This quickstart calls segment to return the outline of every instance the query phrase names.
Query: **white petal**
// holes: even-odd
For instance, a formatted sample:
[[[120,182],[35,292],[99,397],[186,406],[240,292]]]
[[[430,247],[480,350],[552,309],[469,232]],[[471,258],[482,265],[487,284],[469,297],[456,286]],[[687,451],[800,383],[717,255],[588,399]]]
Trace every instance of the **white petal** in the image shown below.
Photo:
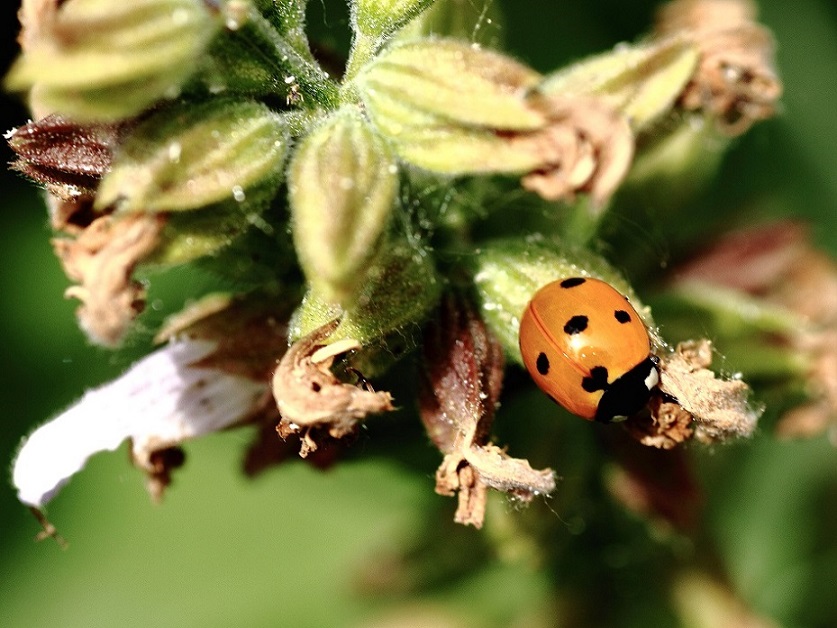
[[[214,351],[215,342],[184,340],[170,344],[140,360],[119,378],[97,389],[89,391],[74,405],[57,417],[39,428],[25,441],[14,462],[12,479],[22,503],[40,508],[51,500],[72,475],[81,470],[90,456],[97,452],[115,449],[128,438],[133,438],[135,456],[142,459],[156,449],[173,445],[194,437],[221,429],[238,421],[252,411],[267,389],[267,384],[217,370],[189,366]]]

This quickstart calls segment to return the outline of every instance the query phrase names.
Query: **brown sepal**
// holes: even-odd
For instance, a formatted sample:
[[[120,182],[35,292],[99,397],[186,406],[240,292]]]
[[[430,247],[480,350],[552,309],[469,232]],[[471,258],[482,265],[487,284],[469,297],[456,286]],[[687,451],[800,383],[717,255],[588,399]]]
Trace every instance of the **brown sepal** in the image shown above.
[[[80,197],[92,197],[102,176],[110,170],[114,148],[119,138],[120,126],[115,124],[78,124],[55,113],[39,120],[30,122],[11,131],[6,136],[9,145],[19,158],[11,166],[36,182],[48,187],[51,193],[64,200]]]
[[[211,354],[191,365],[198,368],[217,369],[231,374],[243,376],[255,381],[269,382],[277,361],[287,350],[287,324],[291,313],[288,299],[280,299],[257,293],[236,297],[225,295],[212,295],[198,301],[169,319],[155,337],[155,342],[162,343],[179,336],[216,341],[216,348]]]
[[[489,442],[489,435],[501,388],[504,362],[502,348],[490,334],[474,308],[462,297],[450,296],[443,300],[437,317],[426,329],[424,341],[424,371],[420,396],[420,414],[431,439],[445,456],[436,474],[436,493],[450,496],[458,493],[459,502],[454,521],[480,528],[484,518],[488,487],[505,492],[523,501],[529,501],[538,495],[551,493],[555,487],[555,478],[552,470],[534,470],[526,460],[510,458],[502,449]]]

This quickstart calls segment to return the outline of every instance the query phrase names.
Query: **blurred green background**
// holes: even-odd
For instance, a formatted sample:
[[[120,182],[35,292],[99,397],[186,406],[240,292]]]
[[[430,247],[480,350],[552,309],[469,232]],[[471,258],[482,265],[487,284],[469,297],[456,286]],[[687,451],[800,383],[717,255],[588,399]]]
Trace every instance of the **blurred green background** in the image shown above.
[[[433,494],[433,475],[439,456],[427,445],[411,409],[370,422],[346,461],[324,473],[295,461],[246,481],[239,468],[249,433],[220,434],[187,446],[188,460],[162,506],[151,505],[126,450],[96,456],[50,506],[49,514],[71,545],[65,552],[52,542],[33,543],[37,523],[16,500],[7,481],[0,482],[0,626],[323,626],[327,625],[508,626],[595,624],[598,616],[573,613],[575,601],[590,598],[616,610],[600,613],[609,625],[668,625],[676,620],[666,596],[668,579],[680,569],[720,560],[739,594],[753,609],[785,626],[837,626],[837,452],[825,439],[781,444],[760,433],[749,443],[688,452],[707,488],[701,535],[715,550],[712,556],[700,555],[689,542],[660,542],[647,527],[612,503],[602,489],[595,468],[606,460],[585,422],[556,422],[554,409],[537,393],[523,393],[504,403],[497,426],[512,453],[555,468],[564,477],[555,499],[521,512],[502,500],[493,502],[485,531],[453,528],[454,501]],[[780,115],[738,140],[724,161],[722,173],[701,199],[707,206],[762,215],[807,217],[817,243],[837,255],[837,6],[832,0],[762,0],[762,20],[774,31],[786,93]],[[110,379],[125,367],[109,353],[88,346],[73,319],[74,304],[61,298],[67,282],[51,252],[45,212],[37,190],[12,173],[0,172],[0,334],[3,360],[0,464],[8,465],[22,436],[93,386]],[[504,2],[508,49],[541,71],[640,35],[650,23],[654,2],[541,0],[522,2]],[[15,55],[15,3],[1,7],[3,73]],[[345,31],[345,9],[316,2],[312,27]],[[540,519],[552,526],[554,544],[532,547],[514,529]],[[26,122],[26,113],[14,99],[2,99],[4,130]],[[504,417],[532,417],[526,425],[503,425]],[[553,450],[538,449],[539,442],[561,443]],[[4,144],[3,161],[12,159]]]

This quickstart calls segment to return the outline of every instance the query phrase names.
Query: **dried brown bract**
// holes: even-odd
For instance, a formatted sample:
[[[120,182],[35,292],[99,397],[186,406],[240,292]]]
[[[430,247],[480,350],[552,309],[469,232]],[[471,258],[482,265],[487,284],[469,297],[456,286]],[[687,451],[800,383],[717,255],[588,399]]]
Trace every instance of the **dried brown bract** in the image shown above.
[[[131,277],[135,266],[157,246],[166,219],[157,215],[133,214],[124,216],[105,216],[95,219],[77,238],[58,238],[53,240],[53,246],[68,277],[79,284],[66,289],[65,296],[79,299],[82,303],[77,313],[80,324],[92,341],[107,346],[117,346],[130,324],[144,306],[145,289]]]
[[[273,394],[282,417],[276,431],[284,438],[292,434],[302,433],[300,456],[304,457],[317,449],[316,432],[323,429],[331,438],[342,438],[352,433],[358,422],[370,414],[394,410],[389,392],[377,392],[340,381],[331,370],[335,356],[359,348],[357,343],[341,341],[328,345],[324,342],[340,323],[337,319],[315,330],[292,345],[279,363],[273,377]]]
[[[541,168],[522,177],[522,186],[549,200],[572,200],[577,193],[589,193],[596,205],[603,205],[617,189],[629,169],[634,153],[634,137],[627,120],[599,99],[582,97],[563,98],[562,97],[533,98],[533,106],[543,111],[549,120],[549,125],[543,130],[526,136],[520,141],[533,141],[541,154]]]
[[[658,16],[656,31],[662,37],[673,36],[686,38],[698,47],[701,56],[698,70],[681,95],[680,105],[688,110],[705,110],[715,116],[722,130],[731,135],[738,135],[744,132],[755,122],[772,116],[783,88],[775,70],[773,39],[769,32],[755,21],[756,13],[754,5],[748,0],[676,0],[663,7]]]
[[[708,340],[679,343],[675,352],[662,358],[660,364],[661,390],[675,399],[677,404],[693,418],[694,438],[706,443],[723,441],[733,437],[749,437],[755,429],[759,414],[748,403],[750,388],[740,379],[720,379],[708,368],[712,361],[712,346]],[[685,418],[676,413],[673,420],[667,419],[672,413],[668,403],[658,405],[661,414],[653,417],[657,424],[663,425],[670,420],[670,427],[664,436],[675,441],[684,437]]]
[[[526,502],[538,495],[551,493],[555,487],[555,477],[550,469],[534,470],[526,460],[511,458],[500,448],[489,442],[489,434],[501,388],[504,359],[501,346],[490,334],[474,309],[462,298],[450,297],[443,302],[436,320],[427,327],[424,346],[425,369],[420,397],[420,414],[430,437],[445,456],[436,474],[436,492],[451,496],[458,493],[459,503],[455,518],[456,522],[481,528],[484,518],[488,487],[504,492]]]

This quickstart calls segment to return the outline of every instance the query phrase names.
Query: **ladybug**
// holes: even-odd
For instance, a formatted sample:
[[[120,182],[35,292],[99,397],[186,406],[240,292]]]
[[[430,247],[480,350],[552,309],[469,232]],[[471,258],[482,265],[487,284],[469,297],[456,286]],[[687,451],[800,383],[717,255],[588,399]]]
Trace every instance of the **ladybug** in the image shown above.
[[[556,402],[571,412],[586,419],[605,422],[634,414],[645,406],[659,381],[658,360],[651,352],[649,335],[643,322],[626,297],[604,281],[587,277],[572,277],[551,282],[537,291],[527,306],[520,323],[519,344],[524,364],[537,385]]]

